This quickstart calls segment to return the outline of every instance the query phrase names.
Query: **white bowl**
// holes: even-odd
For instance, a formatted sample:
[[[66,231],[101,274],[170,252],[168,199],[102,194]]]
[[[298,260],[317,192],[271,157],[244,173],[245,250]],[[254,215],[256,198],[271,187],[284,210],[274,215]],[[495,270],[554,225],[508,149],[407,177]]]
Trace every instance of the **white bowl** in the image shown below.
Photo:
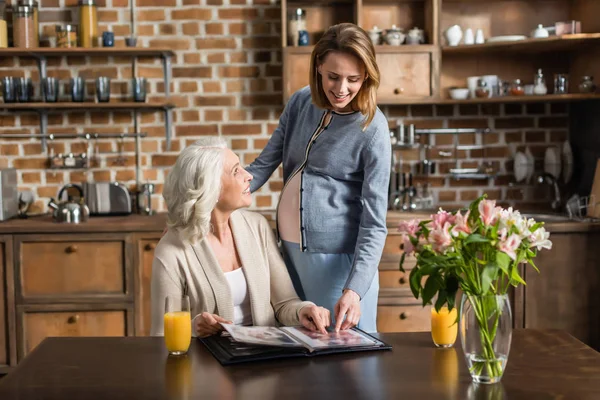
[[[449,90],[450,97],[455,100],[463,100],[468,99],[470,92],[468,88],[454,88]]]

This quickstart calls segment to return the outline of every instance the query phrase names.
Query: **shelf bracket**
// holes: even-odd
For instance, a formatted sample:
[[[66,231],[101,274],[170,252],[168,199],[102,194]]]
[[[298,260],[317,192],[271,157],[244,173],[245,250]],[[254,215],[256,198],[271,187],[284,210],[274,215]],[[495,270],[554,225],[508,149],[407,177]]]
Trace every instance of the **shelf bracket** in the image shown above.
[[[164,114],[165,116],[165,123],[166,145],[166,151],[169,151],[171,146],[171,136],[172,122],[171,118],[172,116],[171,111],[169,108],[165,108]]]
[[[170,96],[171,67],[171,57],[168,53],[163,53],[162,56],[163,66],[164,80],[165,90],[164,88],[165,97],[167,101]],[[164,114],[165,120],[166,151],[169,151],[171,146],[172,126],[172,114],[170,108],[165,108]]]
[[[141,155],[140,157],[141,149],[141,143],[140,136],[136,134],[139,132],[138,110],[133,110],[134,132],[136,133],[135,140],[135,173],[136,187],[139,191],[141,168]]]

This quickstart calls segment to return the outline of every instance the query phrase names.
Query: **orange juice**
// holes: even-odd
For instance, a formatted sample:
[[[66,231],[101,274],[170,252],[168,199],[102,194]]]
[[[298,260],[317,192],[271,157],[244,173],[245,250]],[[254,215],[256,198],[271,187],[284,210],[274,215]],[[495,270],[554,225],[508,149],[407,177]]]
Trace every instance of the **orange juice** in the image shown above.
[[[172,354],[181,354],[186,353],[190,345],[191,339],[191,320],[190,313],[186,311],[181,311],[179,312],[168,312],[164,314],[164,334],[167,350]]]
[[[433,306],[431,309],[431,328],[432,338],[436,346],[441,347],[451,347],[454,343],[456,339],[458,325],[456,324],[457,310],[456,306],[450,312],[447,307],[442,307],[438,313]]]

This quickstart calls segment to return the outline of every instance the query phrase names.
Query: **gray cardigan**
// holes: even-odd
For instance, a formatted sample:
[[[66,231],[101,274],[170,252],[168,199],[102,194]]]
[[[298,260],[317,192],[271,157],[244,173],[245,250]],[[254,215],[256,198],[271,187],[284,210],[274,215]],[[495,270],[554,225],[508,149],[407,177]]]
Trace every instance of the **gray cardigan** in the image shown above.
[[[374,119],[363,132],[361,124],[365,116],[359,112],[344,115],[335,113],[323,132],[317,136],[317,129],[323,122],[326,110],[320,109],[312,103],[310,88],[306,86],[291,97],[280,118],[279,125],[261,154],[247,169],[255,177],[251,184],[251,191],[255,191],[263,185],[279,165],[283,162],[284,185],[296,173],[301,173],[300,214],[302,251],[325,253],[343,253],[354,254],[353,266],[345,287],[354,291],[362,298],[368,290],[377,271],[387,233],[386,223],[387,201],[391,159],[391,148],[388,123],[382,112],[378,108]]]

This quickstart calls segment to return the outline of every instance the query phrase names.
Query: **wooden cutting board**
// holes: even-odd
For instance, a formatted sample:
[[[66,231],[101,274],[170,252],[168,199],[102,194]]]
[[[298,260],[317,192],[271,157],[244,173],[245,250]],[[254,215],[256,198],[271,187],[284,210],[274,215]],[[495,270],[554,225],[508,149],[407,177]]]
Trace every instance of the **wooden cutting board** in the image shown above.
[[[588,212],[587,214],[589,217],[600,218],[600,159],[598,159],[597,162],[594,178],[591,192],[589,197],[593,196],[593,200],[590,198],[590,202],[594,201],[595,205],[591,203],[588,208]]]

